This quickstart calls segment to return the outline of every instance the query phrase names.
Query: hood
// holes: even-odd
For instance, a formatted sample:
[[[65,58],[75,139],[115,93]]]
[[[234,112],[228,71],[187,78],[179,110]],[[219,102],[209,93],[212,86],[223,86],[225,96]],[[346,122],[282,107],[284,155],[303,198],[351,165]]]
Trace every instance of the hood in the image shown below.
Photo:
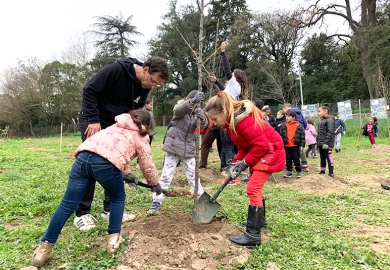
[[[136,64],[140,66],[144,66],[142,65],[144,64],[135,58],[127,58],[123,59],[117,59],[117,61],[127,72],[130,77],[135,81],[137,81],[135,70],[133,67],[134,64]]]
[[[240,111],[236,112],[234,116],[234,123],[236,127],[239,122],[240,122],[246,117],[254,111],[254,107],[255,105],[250,101],[244,101],[243,104],[243,106]]]
[[[134,122],[130,115],[130,114],[125,113],[115,117],[116,125],[117,127],[124,128],[130,130],[139,131],[139,129],[137,125]]]
[[[297,114],[302,115],[302,113],[300,109],[295,107],[290,109],[293,109],[296,113]]]

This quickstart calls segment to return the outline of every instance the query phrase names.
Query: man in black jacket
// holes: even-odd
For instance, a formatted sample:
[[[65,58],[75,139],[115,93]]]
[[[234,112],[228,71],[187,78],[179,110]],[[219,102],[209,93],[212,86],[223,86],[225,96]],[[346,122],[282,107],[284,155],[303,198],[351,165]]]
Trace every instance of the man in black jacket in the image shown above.
[[[169,75],[169,68],[166,60],[158,57],[151,57],[143,63],[134,58],[118,59],[109,63],[105,66],[94,76],[86,83],[83,89],[82,105],[79,115],[79,125],[83,141],[100,130],[105,128],[115,123],[115,116],[123,113],[127,113],[131,110],[142,108],[150,90],[154,89],[168,79]],[[94,195],[95,185],[93,184],[84,196],[76,212],[76,216],[74,220],[74,224],[80,231],[87,231],[95,226],[93,218],[90,212],[92,200]],[[109,197],[105,194],[102,217],[109,220],[110,202]],[[125,213],[123,221],[128,221],[132,218]]]

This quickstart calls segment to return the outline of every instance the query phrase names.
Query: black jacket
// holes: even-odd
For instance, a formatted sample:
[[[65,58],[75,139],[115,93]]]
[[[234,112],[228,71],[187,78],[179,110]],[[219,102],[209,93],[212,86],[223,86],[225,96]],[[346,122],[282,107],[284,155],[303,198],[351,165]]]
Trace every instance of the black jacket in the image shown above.
[[[328,117],[323,117],[320,121],[318,125],[318,130],[317,143],[320,148],[321,146],[325,144],[332,148],[334,147],[334,135],[335,137],[334,131],[335,125],[333,116],[326,116]]]
[[[378,130],[377,125],[377,123],[374,123],[373,128],[374,137],[377,137]],[[367,127],[367,123],[363,126],[362,130],[363,128],[363,132],[362,135],[367,136],[368,136]]]
[[[304,147],[305,145],[306,140],[305,139],[305,131],[301,124],[297,121],[298,123],[295,133],[294,138],[294,144],[299,147]],[[280,129],[280,134],[283,140],[284,145],[288,144],[287,143],[287,130],[286,123],[287,122],[283,123]]]
[[[276,118],[274,122],[272,124],[270,123],[279,134],[281,134],[281,130],[280,130],[283,124],[286,123],[286,117],[284,116],[281,118]]]
[[[103,129],[115,123],[115,116],[123,113],[127,113],[131,110],[142,108],[149,93],[150,89],[143,89],[141,85],[137,80],[135,71],[134,64],[142,66],[143,63],[134,58],[128,58],[117,60],[109,63],[105,66],[94,76],[86,83],[83,89],[82,107],[79,113],[88,119],[88,124],[95,123],[100,123]]]

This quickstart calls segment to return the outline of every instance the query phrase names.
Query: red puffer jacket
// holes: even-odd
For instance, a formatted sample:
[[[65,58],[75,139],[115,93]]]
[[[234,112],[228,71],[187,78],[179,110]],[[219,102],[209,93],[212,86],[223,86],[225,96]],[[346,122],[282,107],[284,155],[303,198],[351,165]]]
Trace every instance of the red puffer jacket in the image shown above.
[[[283,141],[279,133],[271,126],[265,122],[260,127],[259,125],[255,126],[255,122],[251,112],[252,112],[251,105],[245,104],[246,110],[241,116],[242,120],[238,119],[240,116],[236,117],[236,132],[229,128],[228,127],[228,132],[233,142],[238,147],[238,152],[233,161],[236,162],[245,159],[245,161],[252,169],[271,172],[283,171],[285,164],[285,153]]]

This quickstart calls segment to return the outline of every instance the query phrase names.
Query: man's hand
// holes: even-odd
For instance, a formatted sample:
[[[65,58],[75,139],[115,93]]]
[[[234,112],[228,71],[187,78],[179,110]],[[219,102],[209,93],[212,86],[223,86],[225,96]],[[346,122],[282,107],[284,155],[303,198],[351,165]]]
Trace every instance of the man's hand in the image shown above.
[[[346,131],[343,131],[343,135],[346,135]]]
[[[249,167],[245,162],[245,160],[241,160],[243,161],[239,161],[234,164],[230,165],[228,172],[229,175],[231,179],[231,181],[235,180],[240,173],[245,170]]]
[[[135,187],[137,190],[138,186],[138,179],[134,174],[130,173],[128,175],[124,176],[123,177],[124,181],[130,186],[128,187]]]
[[[328,150],[329,148],[330,147],[326,144],[325,143],[322,147],[323,150]]]
[[[96,133],[101,130],[101,126],[100,123],[92,123],[94,124],[89,124],[85,132],[84,133],[86,136],[88,138]]]
[[[221,51],[224,52],[225,52],[226,46],[226,42],[222,42],[221,45]]]
[[[204,99],[204,93],[202,92],[198,92],[194,97],[190,99],[190,103],[194,105],[198,103],[203,101]]]
[[[156,195],[160,195],[162,192],[162,188],[160,184],[158,182],[158,184],[152,187],[152,190],[155,194],[156,192]]]

